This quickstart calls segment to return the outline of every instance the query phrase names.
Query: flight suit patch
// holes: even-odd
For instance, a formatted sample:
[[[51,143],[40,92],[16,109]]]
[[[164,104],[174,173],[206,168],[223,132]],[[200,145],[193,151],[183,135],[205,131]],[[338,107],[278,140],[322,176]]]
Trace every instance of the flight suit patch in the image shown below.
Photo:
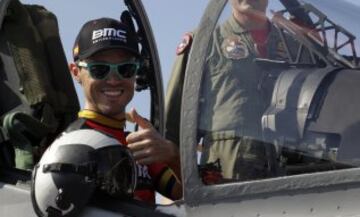
[[[192,33],[185,33],[181,41],[178,45],[176,49],[176,53],[177,55],[181,55],[188,47],[190,47],[192,40]]]
[[[222,49],[223,54],[226,58],[231,59],[237,60],[245,58],[249,56],[249,52],[248,48],[244,42],[242,40],[240,36],[233,35],[226,38],[224,40],[221,47]]]

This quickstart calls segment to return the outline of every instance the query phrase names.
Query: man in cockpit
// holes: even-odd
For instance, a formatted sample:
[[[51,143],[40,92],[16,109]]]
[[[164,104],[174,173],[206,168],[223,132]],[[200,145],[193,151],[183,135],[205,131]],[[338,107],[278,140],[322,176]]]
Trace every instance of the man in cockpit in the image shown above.
[[[270,98],[267,84],[268,71],[261,68],[254,62],[255,58],[284,59],[284,52],[282,43],[275,28],[268,19],[265,12],[268,5],[268,0],[230,0],[233,15],[215,29],[209,48],[201,91],[199,127],[199,135],[203,140],[201,161],[202,165],[213,162],[219,159],[223,178],[231,180],[247,180],[274,176],[274,171],[270,162],[274,161],[275,156],[273,146],[262,141],[261,118],[270,102]],[[182,90],[186,64],[193,34],[188,32],[178,47],[177,52],[177,58],[168,87],[166,99],[166,134],[167,138],[178,144],[179,140],[179,124]]]
[[[73,51],[74,62],[69,65],[70,70],[76,81],[80,83],[84,91],[85,101],[84,109],[78,113],[79,118],[69,126],[68,131],[80,129],[94,129],[112,136],[131,150],[137,163],[138,176],[136,189],[134,195],[135,199],[155,203],[155,190],[174,200],[180,198],[182,194],[179,165],[179,155],[178,148],[169,141],[163,138],[150,123],[133,109],[129,114],[130,119],[140,126],[141,130],[134,132],[125,132],[126,108],[127,104],[131,101],[134,95],[135,76],[140,66],[141,58],[136,33],[126,24],[110,18],[102,18],[89,21],[82,27],[76,39]]]

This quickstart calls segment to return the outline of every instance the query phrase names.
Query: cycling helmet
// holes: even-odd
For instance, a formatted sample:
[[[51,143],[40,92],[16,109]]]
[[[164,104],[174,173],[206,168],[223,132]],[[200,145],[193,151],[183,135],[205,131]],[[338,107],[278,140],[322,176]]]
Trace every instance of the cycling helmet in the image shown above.
[[[131,197],[136,185],[136,167],[135,162],[129,150],[112,137],[92,129],[82,129],[63,134],[56,139],[50,147],[46,150],[38,164],[34,168],[32,177],[31,196],[33,206],[38,216],[58,217],[59,216],[73,216],[80,212],[95,192],[114,197]]]

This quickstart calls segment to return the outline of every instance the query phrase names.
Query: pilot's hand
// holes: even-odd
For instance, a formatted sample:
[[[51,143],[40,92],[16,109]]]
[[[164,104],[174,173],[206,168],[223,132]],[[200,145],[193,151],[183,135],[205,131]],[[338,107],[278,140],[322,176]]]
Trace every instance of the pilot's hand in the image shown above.
[[[125,138],[128,144],[128,148],[132,151],[134,157],[137,163],[146,165],[148,164],[162,162],[160,163],[173,164],[177,164],[180,162],[173,162],[178,161],[179,157],[179,152],[178,148],[175,144],[161,136],[149,121],[138,114],[135,109],[132,109],[129,114],[130,118],[134,122],[140,127],[139,131],[131,133]]]

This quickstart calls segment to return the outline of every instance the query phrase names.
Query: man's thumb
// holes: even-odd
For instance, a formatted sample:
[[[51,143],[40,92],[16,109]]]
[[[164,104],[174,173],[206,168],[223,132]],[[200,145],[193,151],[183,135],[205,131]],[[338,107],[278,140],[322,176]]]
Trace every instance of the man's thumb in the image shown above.
[[[136,123],[140,128],[145,129],[151,128],[153,127],[151,123],[146,119],[142,117],[142,116],[138,114],[136,110],[133,107],[130,112],[128,114],[128,119],[130,119],[129,121]]]

